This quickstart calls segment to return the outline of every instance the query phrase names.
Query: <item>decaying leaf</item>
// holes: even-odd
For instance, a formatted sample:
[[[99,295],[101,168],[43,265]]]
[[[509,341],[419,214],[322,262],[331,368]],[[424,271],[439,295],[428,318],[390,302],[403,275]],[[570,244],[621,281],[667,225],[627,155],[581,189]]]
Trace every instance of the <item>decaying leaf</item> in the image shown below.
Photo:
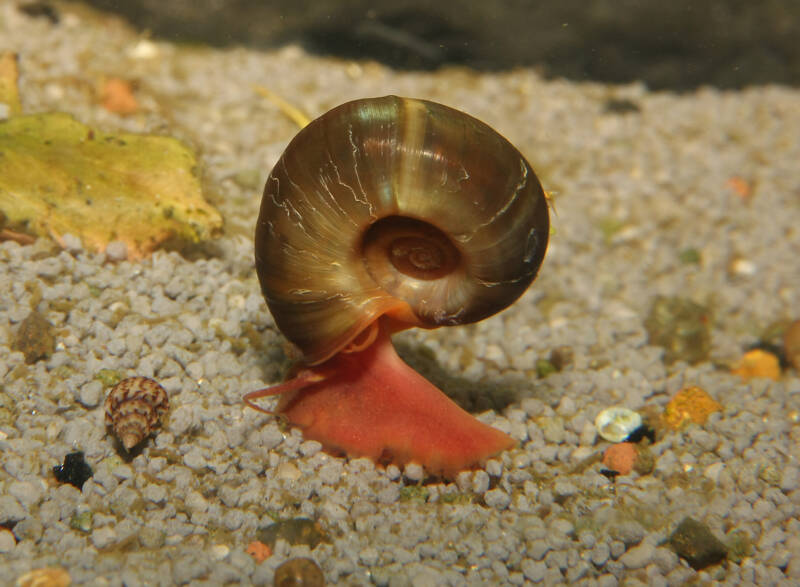
[[[64,113],[46,113],[13,117],[0,123],[0,210],[6,214],[9,227],[36,235],[47,235],[59,240],[67,232],[80,237],[85,248],[101,252],[111,240],[126,242],[129,258],[139,258],[150,253],[160,244],[169,239],[199,243],[218,234],[223,223],[220,214],[202,198],[195,153],[175,138],[127,133],[106,133],[90,128]]]

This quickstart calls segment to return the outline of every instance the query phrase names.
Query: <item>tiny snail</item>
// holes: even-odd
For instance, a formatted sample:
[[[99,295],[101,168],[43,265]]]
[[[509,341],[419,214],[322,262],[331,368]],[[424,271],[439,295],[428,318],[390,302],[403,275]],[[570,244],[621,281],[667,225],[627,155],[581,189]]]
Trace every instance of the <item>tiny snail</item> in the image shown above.
[[[150,435],[169,406],[168,396],[164,388],[152,379],[140,376],[125,379],[116,384],[109,393],[104,404],[106,426],[111,428],[126,450],[129,451]]]
[[[276,411],[329,451],[367,457],[381,463],[420,463],[430,473],[451,476],[515,445],[510,437],[472,417],[400,359],[391,344],[390,335],[411,327],[432,328],[476,322],[502,310],[518,298],[534,280],[544,257],[549,231],[548,202],[533,169],[515,147],[487,125],[463,112],[429,101],[388,96],[344,103],[313,121],[292,140],[266,181],[255,233],[255,261],[262,292],[279,329],[303,354],[303,362],[287,382],[247,394],[244,399],[253,408],[255,398],[282,394]]]
[[[595,420],[595,426],[600,436],[605,440],[615,443],[626,441],[631,434],[641,427],[643,421],[640,414],[628,408],[615,406],[601,410]]]
[[[323,572],[313,559],[303,557],[290,559],[278,566],[275,570],[273,583],[275,587],[324,587],[325,583]]]

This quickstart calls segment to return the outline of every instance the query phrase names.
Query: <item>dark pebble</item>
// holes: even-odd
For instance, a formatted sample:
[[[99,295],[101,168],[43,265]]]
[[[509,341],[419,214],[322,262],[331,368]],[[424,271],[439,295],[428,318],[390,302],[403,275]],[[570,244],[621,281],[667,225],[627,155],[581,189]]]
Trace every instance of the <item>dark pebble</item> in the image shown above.
[[[85,482],[92,476],[93,472],[91,468],[84,459],[84,454],[81,450],[67,454],[62,465],[53,466],[53,472],[57,480],[62,483],[69,483],[80,490]]]
[[[669,538],[669,544],[678,555],[685,560],[696,570],[701,570],[724,559],[727,555],[727,547],[703,524],[689,517],[685,517]]]
[[[32,364],[41,359],[49,357],[54,352],[55,338],[53,332],[53,327],[38,311],[33,311],[21,322],[12,345],[12,349],[24,353],[26,364]]]

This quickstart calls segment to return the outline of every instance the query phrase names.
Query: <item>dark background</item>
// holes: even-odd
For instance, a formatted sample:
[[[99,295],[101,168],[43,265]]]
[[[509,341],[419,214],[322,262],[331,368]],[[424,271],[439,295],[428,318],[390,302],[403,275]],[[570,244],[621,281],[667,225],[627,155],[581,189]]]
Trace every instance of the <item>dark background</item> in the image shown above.
[[[651,89],[689,90],[705,84],[727,89],[769,83],[796,85],[800,82],[800,0],[483,0],[396,0],[389,2],[310,0],[87,0],[88,4],[122,15],[138,28],[172,41],[227,46],[239,45],[266,48],[297,42],[314,53],[380,61],[398,69],[430,70],[449,65],[461,65],[481,70],[507,70],[519,66],[536,67],[547,77],[614,82],[644,81]]]

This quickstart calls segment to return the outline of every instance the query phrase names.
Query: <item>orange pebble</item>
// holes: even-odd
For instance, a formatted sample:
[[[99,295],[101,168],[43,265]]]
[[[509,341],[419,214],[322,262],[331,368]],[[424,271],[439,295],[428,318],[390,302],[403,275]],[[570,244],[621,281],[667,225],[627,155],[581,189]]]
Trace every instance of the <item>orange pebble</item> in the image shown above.
[[[248,545],[246,552],[252,556],[255,560],[259,564],[271,556],[272,552],[271,548],[267,545],[257,540],[255,540]]]
[[[686,422],[693,422],[700,425],[704,424],[710,414],[722,410],[722,406],[712,398],[709,394],[699,387],[695,386],[689,386],[679,391],[670,401],[665,408],[663,419],[667,426],[675,430],[679,430]]]
[[[605,451],[603,455],[603,463],[607,468],[617,472],[621,475],[629,475],[633,469],[638,456],[634,443],[624,442],[609,446]]]
[[[752,194],[752,185],[746,180],[739,176],[732,176],[726,183],[726,187],[743,200],[749,199]]]
[[[119,78],[113,77],[106,80],[103,85],[101,92],[101,102],[104,108],[111,112],[122,115],[129,115],[138,111],[139,105],[133,93],[132,85],[129,81]]]
[[[744,354],[734,366],[731,370],[731,372],[740,376],[745,380],[757,377],[767,378],[775,380],[780,380],[780,366],[778,358],[773,353],[759,349],[754,349]]]

